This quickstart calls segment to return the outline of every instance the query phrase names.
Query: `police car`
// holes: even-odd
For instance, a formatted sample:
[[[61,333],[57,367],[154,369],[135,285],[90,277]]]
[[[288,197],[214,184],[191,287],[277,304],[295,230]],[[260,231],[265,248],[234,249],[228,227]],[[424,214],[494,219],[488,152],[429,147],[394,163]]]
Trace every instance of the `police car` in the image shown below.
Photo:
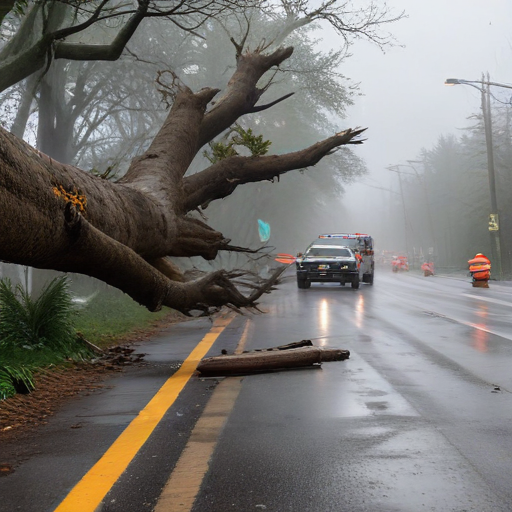
[[[361,278],[362,282],[372,285],[374,280],[374,270],[375,266],[374,253],[374,240],[370,235],[362,233],[329,233],[319,235],[317,242],[328,244],[341,245],[349,247],[355,252],[360,264],[362,277]]]
[[[338,282],[343,285],[349,281],[354,289],[358,289],[361,281],[372,286],[374,279],[374,244],[373,239],[370,235],[361,233],[326,233],[319,236],[306,250],[304,254],[299,254],[296,260],[297,282],[299,288],[309,288],[312,282]]]
[[[344,286],[348,281],[354,289],[359,288],[362,274],[354,250],[346,246],[335,244],[325,244],[320,241],[316,241],[307,248],[304,254],[299,254],[296,260],[296,264],[297,282],[298,288],[305,289],[310,287],[312,282],[337,282]]]

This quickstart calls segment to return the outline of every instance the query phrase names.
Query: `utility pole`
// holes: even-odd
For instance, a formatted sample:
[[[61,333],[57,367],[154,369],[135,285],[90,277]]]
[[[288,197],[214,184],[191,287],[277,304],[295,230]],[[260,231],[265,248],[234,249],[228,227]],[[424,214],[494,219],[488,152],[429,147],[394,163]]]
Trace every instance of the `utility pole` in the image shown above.
[[[425,171],[422,178],[413,164],[418,163],[424,164],[422,161],[407,160],[409,165],[414,171],[418,180],[419,181],[424,193],[426,206],[427,215],[432,246],[432,258],[434,258],[436,249],[436,240],[434,227],[431,210],[429,197],[428,192],[427,185],[425,181]]]
[[[481,105],[483,117],[486,145],[488,176],[491,211],[489,215],[488,224],[491,240],[491,245],[493,253],[493,259],[492,263],[495,267],[498,275],[498,279],[502,280],[502,261],[499,218],[499,212],[497,203],[493,144],[491,106],[490,99],[491,95],[490,86],[494,86],[512,89],[511,85],[490,82],[489,72],[486,81],[483,72],[481,81],[471,81],[453,78],[450,78],[445,81],[445,85],[468,85],[479,90],[481,94]]]
[[[493,251],[493,258],[496,262],[497,271],[500,281],[502,278],[501,243],[500,239],[499,216],[497,201],[494,159],[491,106],[490,101],[490,91],[489,74],[486,82],[483,73],[482,76],[481,98],[486,144],[489,189],[490,191],[491,212],[489,216],[489,229]]]
[[[404,219],[405,248],[408,257],[409,255],[408,235],[407,230],[407,215],[403,190],[401,175],[401,173],[398,166],[397,165],[393,166],[389,166],[385,169],[398,173],[399,181],[400,193],[402,202]]]

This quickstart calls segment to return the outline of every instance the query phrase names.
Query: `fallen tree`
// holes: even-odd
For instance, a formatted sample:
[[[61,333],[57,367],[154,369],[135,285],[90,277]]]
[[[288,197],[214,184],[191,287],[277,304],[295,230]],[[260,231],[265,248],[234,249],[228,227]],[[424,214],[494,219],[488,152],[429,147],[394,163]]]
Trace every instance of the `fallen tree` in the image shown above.
[[[244,53],[238,45],[237,65],[226,90],[217,102],[207,107],[220,90],[207,88],[195,93],[181,85],[166,120],[147,151],[133,160],[127,174],[114,184],[69,165],[64,165],[38,152],[26,143],[0,128],[0,259],[7,262],[92,276],[120,289],[151,310],[157,310],[164,305],[186,313],[227,305],[237,308],[255,306],[259,297],[270,290],[284,268],[278,269],[268,282],[245,295],[236,286],[237,272],[218,271],[190,281],[167,256],[183,257],[199,256],[212,261],[220,251],[251,252],[245,248],[230,245],[230,240],[193,213],[215,200],[227,197],[241,184],[273,179],[289,171],[312,166],[344,144],[360,144],[362,129],[347,129],[300,151],[286,154],[255,157],[236,156],[224,159],[193,175],[186,176],[187,170],[200,148],[230,127],[241,116],[265,110],[288,96],[263,105],[257,104],[267,87],[258,87],[258,81],[268,71],[277,67],[292,54],[292,47],[265,53],[263,48]]]

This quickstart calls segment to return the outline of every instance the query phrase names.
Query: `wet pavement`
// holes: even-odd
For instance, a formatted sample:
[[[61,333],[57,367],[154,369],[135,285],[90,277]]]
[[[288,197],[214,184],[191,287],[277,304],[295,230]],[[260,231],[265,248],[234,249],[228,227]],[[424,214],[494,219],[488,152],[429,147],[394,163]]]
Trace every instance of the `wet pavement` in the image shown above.
[[[261,305],[267,314],[238,316],[219,335],[208,355],[215,355],[242,345],[247,349],[264,348],[310,338],[317,345],[351,350],[347,361],[323,363],[322,368],[244,376],[231,409],[216,435],[207,437],[214,450],[199,478],[196,498],[191,508],[182,504],[165,510],[192,510],[196,512],[254,511],[345,512],[453,511],[496,512],[512,510],[510,478],[512,467],[512,330],[512,287],[492,282],[490,289],[473,289],[466,279],[377,272],[374,286],[363,285],[359,290],[327,284],[299,291],[292,278]],[[148,353],[146,367],[132,369],[111,379],[105,389],[69,405],[50,421],[34,442],[33,453],[13,474],[0,479],[0,511],[52,512],[72,488],[122,432],[212,327],[204,318],[174,326],[140,350]],[[193,376],[98,508],[103,512],[138,512],[157,508],[159,495],[191,441],[207,442],[190,434],[216,391],[230,379],[204,378]],[[69,428],[80,421],[81,429]]]

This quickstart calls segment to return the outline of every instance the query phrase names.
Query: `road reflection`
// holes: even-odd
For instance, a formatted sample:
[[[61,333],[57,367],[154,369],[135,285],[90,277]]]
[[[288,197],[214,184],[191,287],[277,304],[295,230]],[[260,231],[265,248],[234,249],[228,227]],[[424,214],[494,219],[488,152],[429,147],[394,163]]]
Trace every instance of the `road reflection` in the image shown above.
[[[471,338],[473,342],[473,347],[480,352],[487,352],[489,349],[488,345],[489,337],[487,321],[489,314],[489,309],[487,304],[482,304],[478,304],[478,309],[474,311],[475,316],[479,317],[480,322],[472,324],[474,328],[471,332]]]
[[[320,330],[323,336],[329,332],[330,320],[330,308],[329,301],[324,297],[320,302],[319,310],[318,315],[318,322]]]
[[[488,347],[489,333],[487,332],[488,328],[487,322],[488,316],[488,306],[483,304],[478,304],[478,310],[475,311],[475,315],[481,319],[481,322],[472,324],[476,328],[472,330],[472,335],[473,347],[480,352],[488,352]]]
[[[364,316],[365,306],[364,294],[359,294],[355,306],[355,323],[357,327],[358,328],[362,328]]]
[[[488,352],[488,344],[489,334],[485,331],[480,329],[485,328],[485,324],[474,324],[477,328],[472,331],[473,347],[477,350],[481,352]]]

